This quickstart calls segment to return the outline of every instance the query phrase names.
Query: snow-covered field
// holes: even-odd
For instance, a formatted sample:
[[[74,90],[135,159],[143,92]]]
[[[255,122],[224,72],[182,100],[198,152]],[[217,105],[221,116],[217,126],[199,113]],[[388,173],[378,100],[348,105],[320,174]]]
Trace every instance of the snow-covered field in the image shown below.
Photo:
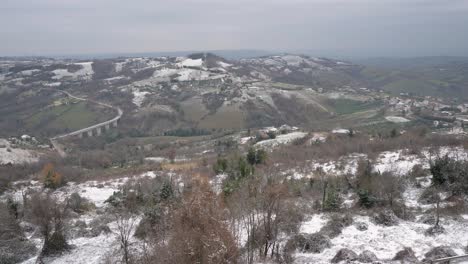
[[[417,212],[415,221],[408,221],[400,219],[398,225],[392,226],[377,225],[369,216],[357,215],[353,217],[354,223],[359,222],[364,223],[368,226],[367,230],[359,231],[354,224],[344,228],[341,234],[331,240],[331,247],[318,254],[295,252],[295,263],[329,263],[339,250],[343,248],[349,249],[358,254],[366,250],[373,252],[379,259],[385,262],[391,260],[397,252],[406,247],[412,248],[419,259],[423,259],[425,253],[437,246],[447,246],[453,249],[458,255],[465,254],[465,249],[468,244],[468,218],[463,215],[457,218],[447,216],[441,218],[441,224],[447,232],[436,236],[426,236],[425,232],[431,225],[416,221],[424,214],[433,214],[435,204],[422,204],[418,201],[425,188],[430,185],[430,177],[420,177],[418,180],[420,187],[408,185],[402,195],[403,201],[407,207]],[[460,147],[456,148],[443,147],[434,152],[423,150],[420,156],[408,154],[405,150],[382,152],[376,159],[374,170],[382,172],[390,171],[398,175],[406,175],[416,164],[420,164],[423,168],[429,168],[429,160],[435,156],[447,156],[460,160],[468,160],[468,154],[466,150]],[[357,161],[367,157],[362,154],[355,154],[340,158],[338,161],[313,162],[310,171],[320,168],[326,173],[333,174],[355,173],[357,166]],[[300,233],[312,234],[318,232],[328,221],[325,214],[315,214],[305,219],[300,228]],[[293,170],[286,173],[290,177],[294,178],[313,177],[313,171],[309,174]],[[356,204],[356,200],[345,200],[347,209]],[[443,201],[440,206],[444,207],[452,203]],[[442,197],[449,197],[447,193]]]
[[[408,154],[406,150],[388,151],[380,153],[373,164],[374,170],[381,173],[386,172],[391,172],[397,175],[404,175],[410,172],[414,166],[419,164],[424,168],[428,169],[430,160],[438,156],[443,156],[447,155],[452,158],[459,160],[468,160],[468,151],[461,147],[448,148],[450,147],[443,147],[434,152],[431,152],[427,149],[422,151],[422,155],[416,155]],[[303,168],[300,173],[298,170],[290,170],[285,174],[296,179],[313,177],[316,170],[319,169],[327,174],[334,175],[355,174],[359,160],[367,160],[367,155],[360,153],[354,153],[349,155],[341,157],[335,160],[324,160],[310,161],[307,168]],[[309,171],[307,173],[303,171]]]
[[[391,122],[396,123],[402,123],[409,122],[410,120],[403,117],[397,116],[389,116],[385,117],[385,119]]]
[[[102,233],[95,237],[73,237],[68,241],[73,247],[71,250],[57,257],[47,259],[47,263],[60,264],[69,263],[76,264],[87,263],[91,264],[104,263],[107,258],[115,259],[120,246],[117,236],[118,235],[117,222],[114,220],[107,224],[111,231],[109,234]],[[82,197],[86,198],[96,206],[96,209],[79,216],[75,221],[82,221],[88,224],[94,219],[100,216],[95,212],[108,206],[104,202],[116,191],[129,180],[145,177],[153,178],[157,175],[151,171],[133,177],[129,177],[101,182],[94,181],[90,181],[78,184],[72,183],[55,191],[54,194],[59,200],[63,200],[71,194],[76,192]],[[5,200],[7,196],[13,198],[20,203],[22,199],[22,192],[27,189],[34,189],[39,190],[43,187],[41,182],[31,180],[30,185],[22,187],[14,192],[8,192],[1,196],[0,200]],[[22,263],[25,264],[31,264],[36,263],[36,256]],[[41,239],[33,239],[39,249],[43,246]],[[141,243],[133,236],[132,243],[136,244]],[[140,219],[136,217],[133,233]]]
[[[203,63],[203,61],[200,57],[200,59],[193,59],[187,58],[177,64],[178,66],[183,67],[201,67]]]
[[[423,232],[431,226],[426,224],[401,220],[398,225],[388,227],[376,224],[367,216],[354,216],[354,223],[359,222],[366,223],[369,229],[362,231],[358,230],[355,225],[351,225],[343,229],[342,234],[330,240],[333,245],[319,254],[303,253],[297,253],[295,263],[314,263],[321,264],[330,263],[330,261],[340,249],[345,248],[352,250],[358,254],[365,250],[373,252],[380,259],[390,261],[395,255],[399,251],[406,247],[411,247],[414,251],[419,259],[423,259],[425,253],[434,247],[439,246],[448,246],[454,250],[457,254],[464,254],[464,247],[466,246],[468,235],[468,220],[460,220],[442,219],[442,224],[448,232],[434,237],[425,235]],[[318,221],[312,223],[306,222],[301,228],[302,233],[315,233],[327,222],[322,220],[322,215],[312,217]]]
[[[75,72],[70,72],[66,69],[58,69],[51,72],[55,74],[56,75],[51,78],[58,80],[68,77],[74,80],[78,80],[80,79],[87,80],[91,79],[94,73],[93,69],[92,68],[92,63],[94,62],[83,62],[79,63],[75,63],[75,65],[79,65],[82,68]]]
[[[384,226],[376,224],[369,216],[358,214],[353,216],[354,223],[359,222],[367,225],[367,230],[360,230],[353,224],[343,229],[341,234],[331,239],[331,247],[318,254],[294,252],[295,263],[329,263],[340,249],[345,248],[352,250],[358,254],[366,250],[373,252],[384,263],[405,247],[411,247],[419,259],[423,258],[425,253],[436,246],[449,246],[458,254],[462,254],[468,242],[468,215],[457,218],[443,217],[440,222],[447,232],[436,236],[427,236],[423,233],[431,226],[417,221],[408,221],[399,219],[399,223],[394,226]],[[76,247],[61,256],[51,259],[48,263],[62,264],[67,263],[102,263],[110,257],[115,256],[119,246],[116,236],[117,229],[115,220],[107,224],[112,232],[108,234],[101,234],[95,237],[72,237],[69,242]],[[381,172],[390,171],[398,175],[403,175],[409,172],[416,164],[420,164],[424,168],[429,167],[429,160],[436,155],[440,156],[447,155],[457,159],[468,160],[468,154],[466,150],[460,147],[443,147],[435,151],[423,150],[421,155],[409,154],[407,150],[389,151],[380,153],[376,158],[374,169]],[[101,182],[91,181],[77,184],[72,182],[54,192],[59,199],[63,199],[72,193],[76,192],[96,205],[96,209],[85,214],[76,219],[88,223],[98,216],[96,210],[102,210],[107,206],[105,201],[124,184],[131,179],[142,177],[156,178],[155,172],[149,172],[132,177],[128,177]],[[325,173],[334,174],[355,173],[359,160],[368,158],[363,154],[356,153],[333,160],[310,161],[309,165],[300,172],[292,170],[284,175],[297,178],[313,177],[313,173],[320,167]],[[424,189],[429,184],[430,179],[422,176],[420,180],[422,188],[409,185],[402,195],[408,208],[427,213],[431,212],[433,205],[420,204],[418,200]],[[324,213],[320,213],[307,216],[300,226],[299,233],[312,234],[318,232],[329,220],[329,216]],[[268,148],[287,143],[307,135],[303,132],[293,132],[288,134],[279,135],[274,139],[259,142],[260,146]],[[29,186],[3,195],[0,199],[4,200],[9,195],[20,201],[24,188],[37,189],[41,189],[42,183],[33,180]],[[211,183],[218,194],[221,190],[222,182],[226,175],[222,174],[214,178]],[[357,202],[351,197],[347,197],[345,202],[346,208],[350,208]],[[241,237],[239,239],[241,246],[246,240],[244,231],[240,230]],[[28,264],[36,263],[35,257],[23,263]],[[141,242],[133,238],[135,245]],[[288,237],[284,237],[281,241],[286,241]],[[41,240],[35,241],[40,246]],[[420,213],[415,219],[422,217]]]
[[[331,131],[333,132],[331,133],[336,134],[347,134],[351,132],[349,131],[351,130],[338,128]]]
[[[150,94],[150,92],[144,91],[142,91],[136,88],[132,89],[133,97],[132,101],[136,106],[141,107],[142,104],[145,99],[146,95]]]
[[[38,161],[39,155],[33,151],[25,149],[17,148],[13,148],[8,141],[4,139],[0,139],[0,165],[9,163],[14,164],[30,163]]]
[[[287,144],[290,143],[295,140],[298,139],[305,137],[308,134],[304,132],[291,132],[293,133],[284,134],[276,136],[276,138],[261,141],[255,144],[255,146],[264,148],[269,149],[283,144]]]

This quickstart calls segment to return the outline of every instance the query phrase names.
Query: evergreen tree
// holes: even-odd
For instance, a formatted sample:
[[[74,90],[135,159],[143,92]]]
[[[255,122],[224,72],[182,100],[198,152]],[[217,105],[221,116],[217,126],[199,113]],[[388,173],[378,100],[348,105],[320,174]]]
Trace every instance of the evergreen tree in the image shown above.
[[[172,195],[174,195],[172,186],[170,182],[165,182],[161,190],[160,197],[163,200],[168,200],[174,196]]]

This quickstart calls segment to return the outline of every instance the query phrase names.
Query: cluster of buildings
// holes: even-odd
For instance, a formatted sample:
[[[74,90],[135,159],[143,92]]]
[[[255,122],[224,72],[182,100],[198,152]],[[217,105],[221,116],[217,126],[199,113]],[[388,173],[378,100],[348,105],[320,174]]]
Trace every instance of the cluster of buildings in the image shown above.
[[[390,110],[402,116],[414,116],[433,121],[434,127],[451,128],[463,128],[468,122],[468,103],[448,104],[439,98],[435,98],[430,96],[427,96],[423,98],[397,97],[388,97],[387,102],[390,107]]]

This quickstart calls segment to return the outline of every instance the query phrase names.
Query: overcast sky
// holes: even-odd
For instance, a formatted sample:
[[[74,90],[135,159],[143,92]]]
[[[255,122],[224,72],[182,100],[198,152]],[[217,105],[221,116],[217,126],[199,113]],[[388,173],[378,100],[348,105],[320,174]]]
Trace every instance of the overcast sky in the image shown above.
[[[336,54],[343,56],[393,56],[458,55],[468,56],[468,0],[165,0],[0,0],[0,55],[49,55],[115,53],[202,50],[255,49],[279,51],[308,50],[320,55]]]

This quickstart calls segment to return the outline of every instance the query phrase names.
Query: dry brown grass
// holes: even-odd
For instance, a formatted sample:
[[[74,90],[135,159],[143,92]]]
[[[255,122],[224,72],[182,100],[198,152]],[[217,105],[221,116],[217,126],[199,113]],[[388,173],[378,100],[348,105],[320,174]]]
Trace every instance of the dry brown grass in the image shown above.
[[[183,162],[169,163],[165,163],[161,164],[161,168],[164,170],[177,171],[189,171],[197,168],[200,166],[198,162],[194,161],[189,161],[187,162]]]

